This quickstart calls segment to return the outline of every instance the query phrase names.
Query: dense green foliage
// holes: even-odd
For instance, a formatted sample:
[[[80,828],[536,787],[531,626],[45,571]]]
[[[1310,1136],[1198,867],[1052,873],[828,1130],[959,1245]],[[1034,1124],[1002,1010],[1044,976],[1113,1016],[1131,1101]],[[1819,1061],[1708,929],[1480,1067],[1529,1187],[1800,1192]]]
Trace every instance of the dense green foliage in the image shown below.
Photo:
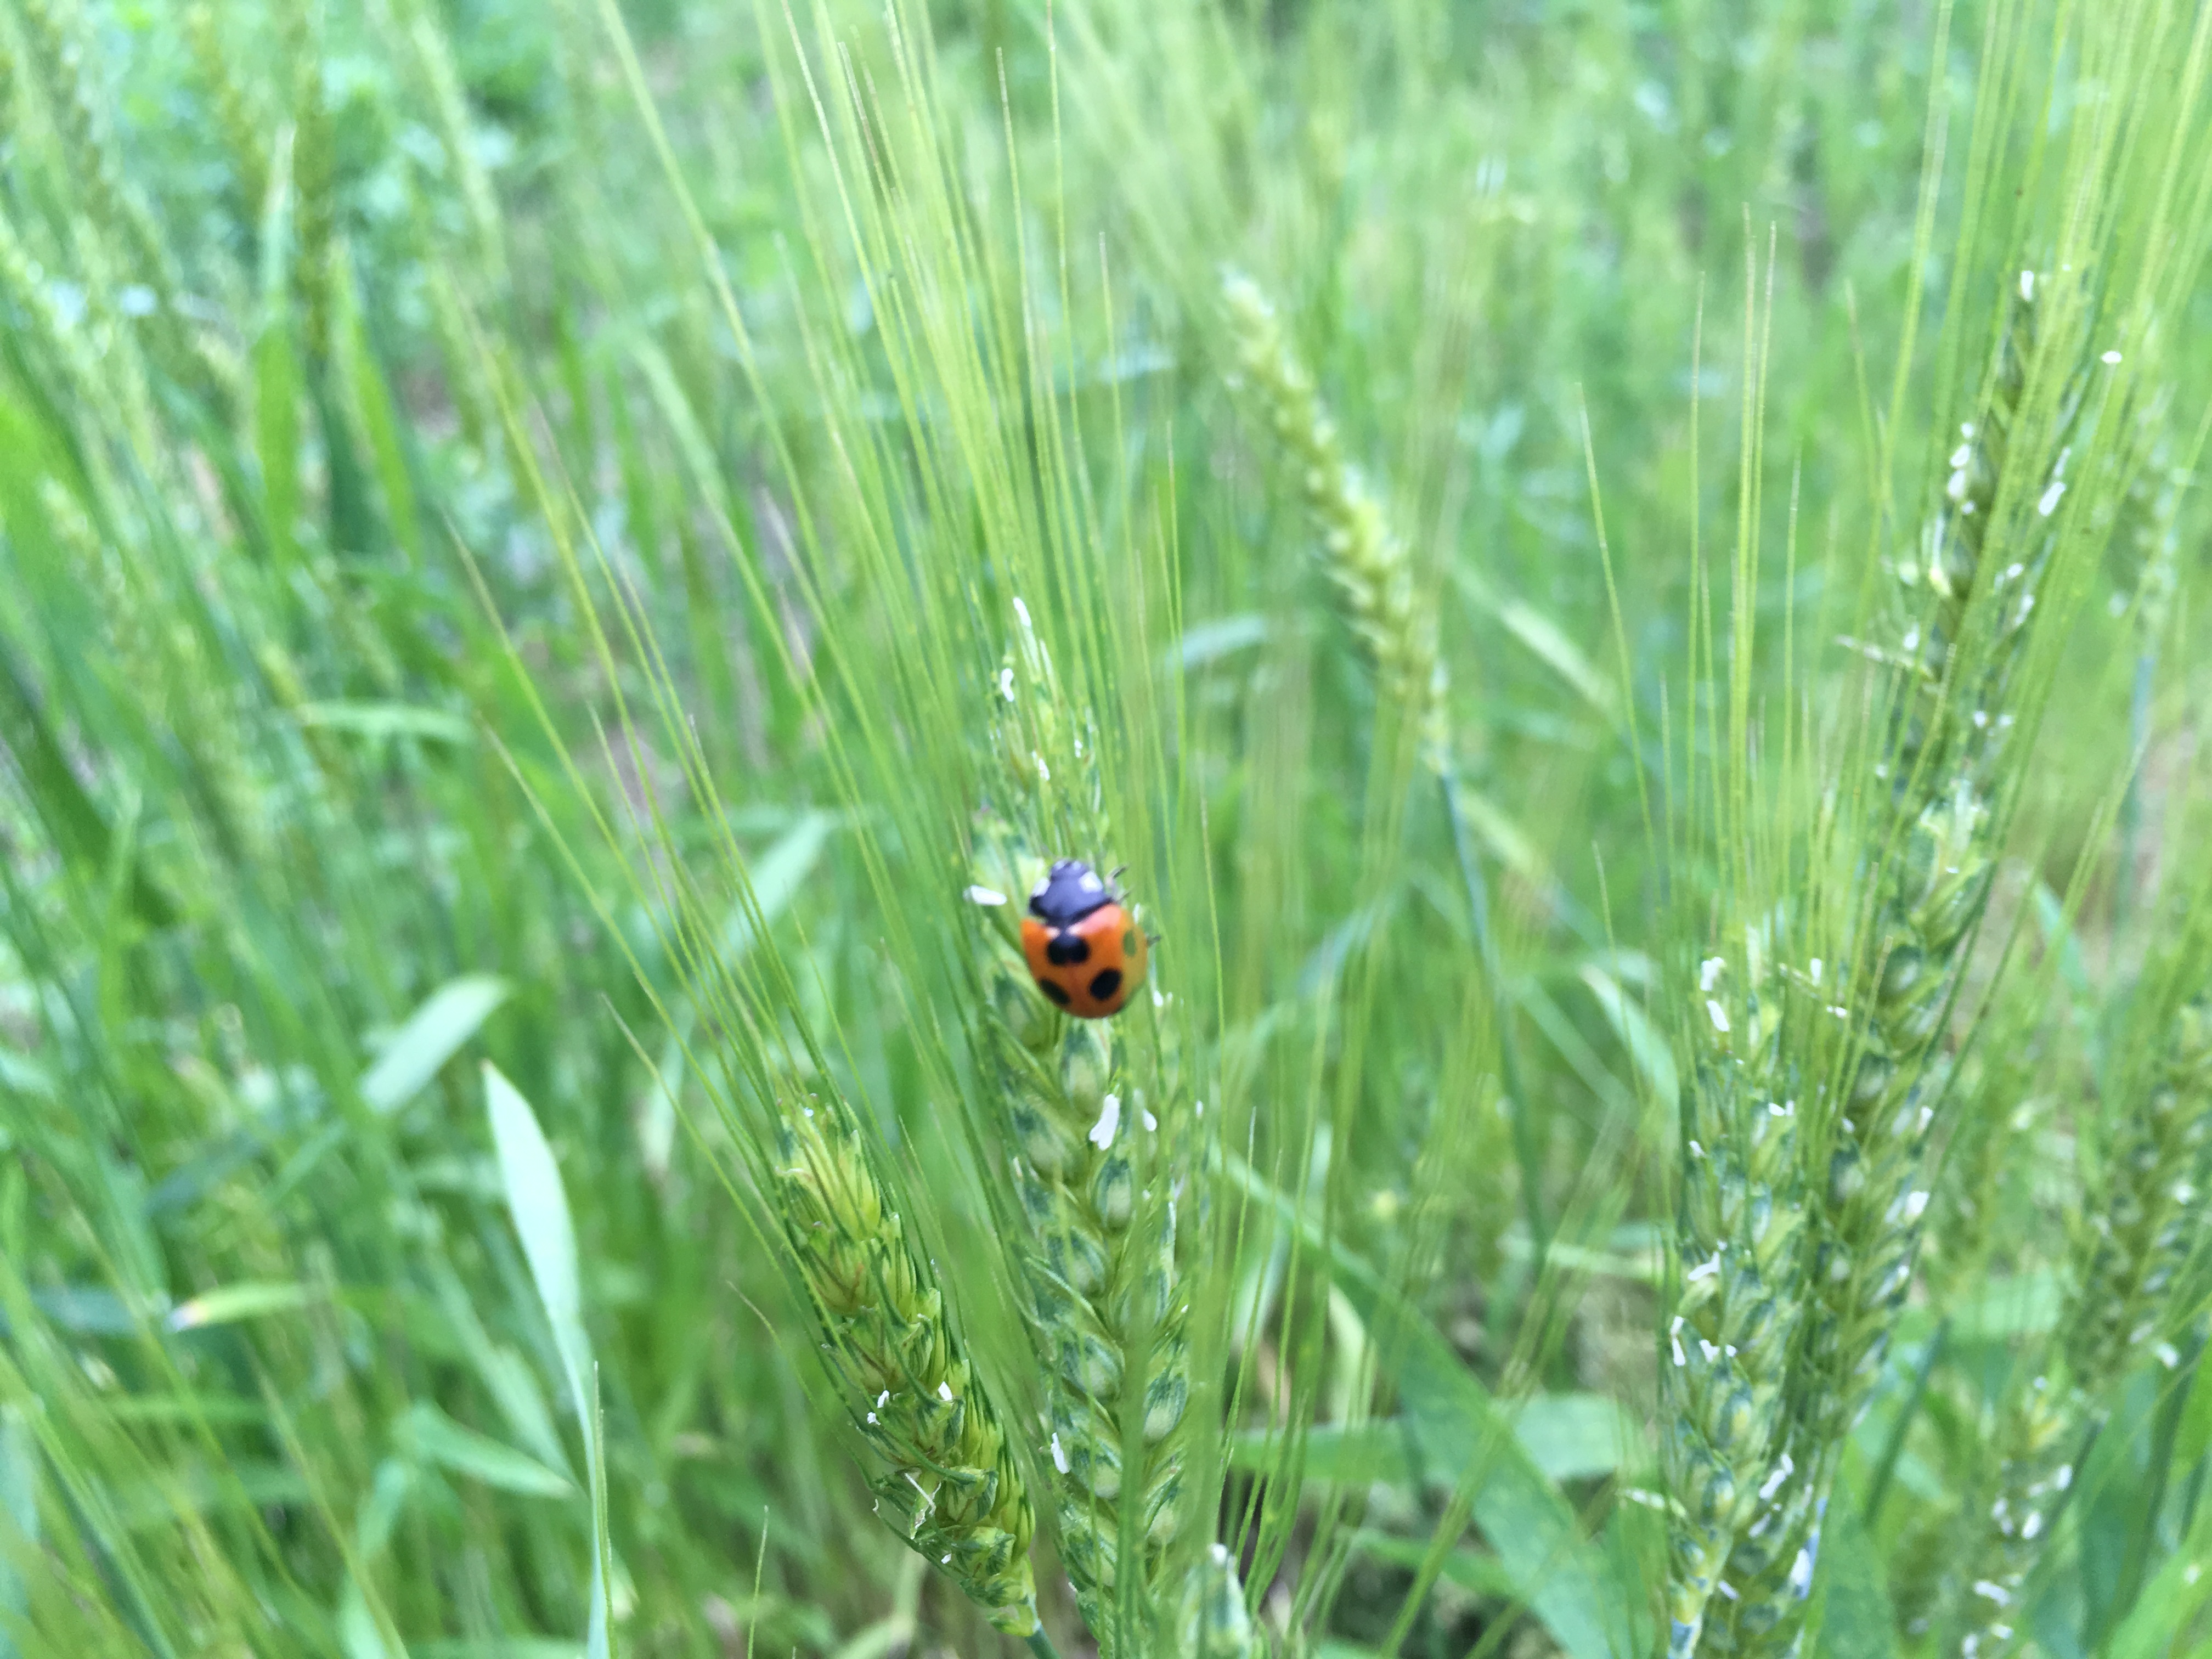
[[[659,0],[0,0],[0,1656],[1012,1652],[1035,1609],[1058,1651],[1364,1654],[2167,1654],[2209,1642],[2212,893],[2203,845],[2212,310],[2212,10],[2197,0],[957,0],[707,6]],[[1029,995],[1000,898],[1060,852],[1117,866],[1153,944],[1149,984],[1111,1026],[1075,1025]]]

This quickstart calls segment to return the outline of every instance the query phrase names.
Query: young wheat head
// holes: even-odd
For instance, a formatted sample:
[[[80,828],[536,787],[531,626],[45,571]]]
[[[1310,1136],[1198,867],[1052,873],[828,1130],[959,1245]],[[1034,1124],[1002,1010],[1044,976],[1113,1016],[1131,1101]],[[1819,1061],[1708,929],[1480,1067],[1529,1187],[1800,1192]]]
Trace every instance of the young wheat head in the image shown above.
[[[848,1109],[830,1097],[809,1095],[782,1109],[770,1200],[807,1290],[821,1333],[823,1360],[856,1429],[888,1468],[873,1483],[880,1512],[907,1541],[987,1609],[997,1627],[1022,1637],[1037,1629],[1029,1548],[1034,1528],[1032,1507],[990,1399],[964,1358],[933,1276],[917,1258],[898,1213],[891,1208]]]
[[[1448,675],[1437,652],[1433,617],[1418,599],[1411,556],[1360,472],[1346,457],[1335,423],[1322,405],[1311,377],[1291,348],[1271,303],[1254,282],[1234,272],[1224,276],[1223,294],[1239,374],[1263,412],[1296,474],[1328,570],[1355,636],[1376,676],[1379,695],[1417,733],[1425,763],[1442,770],[1449,757]]]
[[[1698,1055],[1682,1088],[1683,1158],[1674,1243],[1680,1279],[1662,1353],[1662,1460],[1670,1492],[1669,1654],[1694,1653],[1711,1598],[1733,1593],[1722,1577],[1739,1532],[1790,1467],[1772,1458],[1788,1353],[1804,1295],[1797,1242],[1803,1212],[1795,1091],[1782,1067],[1782,990],[1753,933],[1741,961],[1709,957],[1700,971]]]
[[[2000,1416],[1990,1491],[1966,1511],[1961,1568],[1948,1597],[1950,1635],[1944,1647],[1971,1659],[2000,1651],[2012,1640],[2021,1587],[2048,1546],[2073,1476],[2072,1457],[2105,1421],[2111,1390],[2138,1362],[2154,1352],[2170,1360],[2177,1327],[2186,1316],[2170,1292],[2204,1231],[2200,1208],[2212,1151],[2212,992],[2200,991],[2174,1012],[2140,1097],[2124,1103],[2100,1188],[2091,1194],[2070,1255],[2069,1292],[2057,1340],[2033,1376],[2011,1390]]]
[[[1887,792],[1863,853],[1874,884],[1838,1004],[1849,1036],[1806,1243],[1811,1296],[1792,1364],[1780,1454],[1794,1468],[1743,1531],[1728,1573],[1737,1596],[1706,1645],[1716,1653],[1793,1654],[1802,1640],[1820,1522],[1841,1446],[1865,1405],[1909,1284],[1928,1193],[1920,1184],[1934,1109],[1924,1084],[1954,996],[1958,974],[1995,872],[1994,825],[2010,769],[2014,680],[2030,635],[2039,585],[2057,544],[2057,512],[2066,489],[2063,474],[2081,403],[2072,374],[2045,429],[2027,432],[2047,289],[2026,271],[2011,295],[1977,420],[1966,423],[1920,556],[1899,569],[1908,602],[1894,648],[1883,653],[1894,694],[1889,740],[1874,771]],[[2045,477],[2014,477],[2048,449],[2056,458]],[[1820,1053],[1826,1033],[1796,1036]]]
[[[1057,854],[1100,855],[1110,841],[1099,783],[1096,732],[1063,696],[1049,659],[1022,610],[1015,647],[992,689],[993,797],[977,811],[969,895],[976,921],[974,963],[979,1048],[994,1087],[1021,1235],[1018,1246],[1027,1321],[1047,1386],[1047,1456],[1056,1477],[1058,1547],[1084,1618],[1107,1652],[1136,1651],[1149,1639],[1164,1650],[1241,1656],[1254,1640],[1233,1566],[1224,1553],[1193,1561],[1186,1534],[1195,1516],[1187,1489],[1189,1293],[1180,1229],[1199,1213],[1187,1154],[1200,1105],[1188,1085],[1163,998],[1142,987],[1112,1019],[1077,1020],[1048,1004],[1030,979],[1016,941],[1017,909]],[[1129,1627],[1128,1607],[1152,1633]]]

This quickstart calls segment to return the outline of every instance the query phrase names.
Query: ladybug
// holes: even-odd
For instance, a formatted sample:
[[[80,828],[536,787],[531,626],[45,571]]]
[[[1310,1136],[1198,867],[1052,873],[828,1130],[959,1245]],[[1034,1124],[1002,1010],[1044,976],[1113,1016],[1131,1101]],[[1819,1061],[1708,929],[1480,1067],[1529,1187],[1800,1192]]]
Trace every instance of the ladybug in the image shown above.
[[[1080,860],[1058,860],[1032,892],[1020,929],[1024,957],[1042,993],[1057,1006],[1083,1019],[1103,1019],[1119,1012],[1146,975],[1147,940],[1110,885]]]

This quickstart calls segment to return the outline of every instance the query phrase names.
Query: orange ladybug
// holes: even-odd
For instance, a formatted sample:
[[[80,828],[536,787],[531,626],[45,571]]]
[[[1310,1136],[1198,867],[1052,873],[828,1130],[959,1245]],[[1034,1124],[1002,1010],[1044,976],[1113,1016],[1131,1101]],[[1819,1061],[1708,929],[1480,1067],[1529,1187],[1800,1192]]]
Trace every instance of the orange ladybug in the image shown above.
[[[1054,862],[1046,878],[1035,887],[1020,931],[1026,962],[1042,993],[1056,1006],[1082,1019],[1105,1018],[1119,1012],[1146,975],[1147,940],[1109,884],[1080,860],[1065,859]]]

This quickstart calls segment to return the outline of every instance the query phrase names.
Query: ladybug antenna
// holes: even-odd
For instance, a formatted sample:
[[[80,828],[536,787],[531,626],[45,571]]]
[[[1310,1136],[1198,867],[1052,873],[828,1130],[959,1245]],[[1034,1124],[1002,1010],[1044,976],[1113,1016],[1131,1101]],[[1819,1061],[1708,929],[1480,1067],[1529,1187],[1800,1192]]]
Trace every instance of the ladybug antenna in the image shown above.
[[[1110,881],[1117,880],[1126,871],[1128,866],[1124,864],[1117,866],[1109,872],[1108,878]]]

